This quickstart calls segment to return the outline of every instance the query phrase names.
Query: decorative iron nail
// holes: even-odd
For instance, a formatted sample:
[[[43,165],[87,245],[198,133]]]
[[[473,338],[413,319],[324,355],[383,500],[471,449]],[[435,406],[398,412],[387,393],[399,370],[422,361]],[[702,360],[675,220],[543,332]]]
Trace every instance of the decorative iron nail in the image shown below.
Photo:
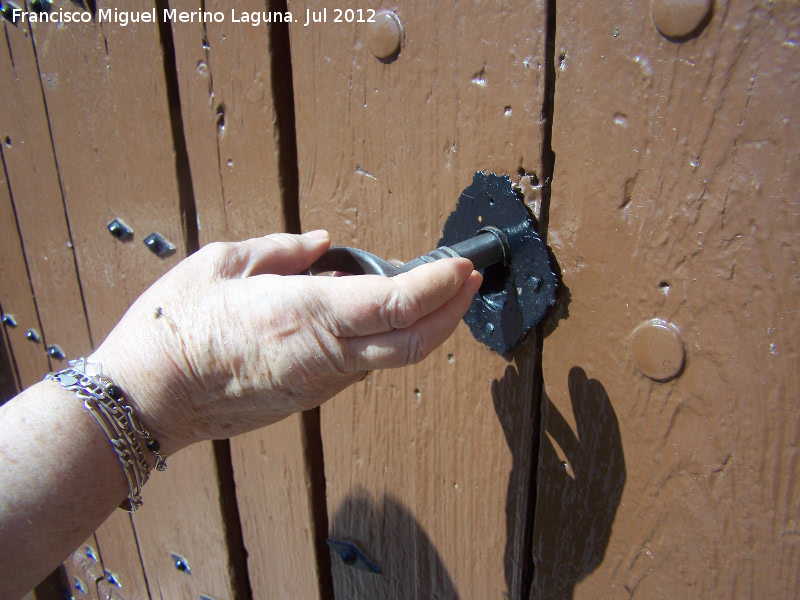
[[[16,328],[18,324],[14,316],[9,314],[4,314],[2,317],[2,323],[8,327],[12,328]]]
[[[129,240],[133,235],[133,230],[128,226],[119,218],[116,218],[109,223],[108,223],[107,227],[112,236],[122,241]]]
[[[94,550],[91,546],[87,545],[85,547],[85,555],[90,559],[95,562],[99,562],[98,561],[96,554]]]
[[[215,599],[211,597],[204,594],[199,594],[199,600],[213,600]]]
[[[41,339],[38,333],[35,329],[29,329],[26,333],[26,338],[31,341],[36,343],[40,342]]]
[[[104,570],[105,577],[108,582],[118,588],[122,587],[117,575],[112,572],[108,570]]]
[[[374,563],[354,544],[350,542],[332,539],[328,539],[327,543],[340,557],[345,564],[352,567],[369,572],[378,574],[382,573],[381,569]]]
[[[62,350],[56,345],[52,345],[47,348],[47,351],[50,357],[61,360],[66,357]]]
[[[45,13],[49,13],[51,9],[52,5],[52,0],[31,0],[31,7],[33,11],[39,14]]]
[[[158,233],[154,232],[147,236],[144,240],[145,245],[156,255],[163,258],[172,254],[175,250],[175,246],[166,240]]]
[[[88,591],[86,587],[80,578],[76,576],[74,576],[74,587],[82,593],[84,594],[88,594]]]
[[[20,18],[23,11],[19,6],[10,1],[6,0],[0,11],[5,19],[11,23],[16,26]]]
[[[174,553],[171,553],[171,557],[174,563],[175,568],[183,572],[191,575],[191,570],[186,559]]]

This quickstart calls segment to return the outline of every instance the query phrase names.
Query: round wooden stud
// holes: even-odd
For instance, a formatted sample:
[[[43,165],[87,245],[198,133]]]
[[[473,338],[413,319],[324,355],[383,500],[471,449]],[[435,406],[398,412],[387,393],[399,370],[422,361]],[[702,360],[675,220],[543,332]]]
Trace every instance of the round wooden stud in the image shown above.
[[[644,375],[653,380],[662,382],[671,380],[681,374],[683,368],[685,356],[684,346],[679,331],[675,325],[660,319],[653,319],[641,323],[632,333],[630,337],[630,350],[637,369]]]
[[[369,24],[368,39],[368,48],[373,55],[380,60],[385,61],[393,58],[400,52],[404,34],[402,25],[398,16],[393,11],[387,10],[377,12],[374,18],[374,22]]]
[[[653,22],[660,33],[669,38],[682,38],[688,36],[697,30],[704,22],[712,7],[712,0],[653,0],[651,6],[651,15]]]

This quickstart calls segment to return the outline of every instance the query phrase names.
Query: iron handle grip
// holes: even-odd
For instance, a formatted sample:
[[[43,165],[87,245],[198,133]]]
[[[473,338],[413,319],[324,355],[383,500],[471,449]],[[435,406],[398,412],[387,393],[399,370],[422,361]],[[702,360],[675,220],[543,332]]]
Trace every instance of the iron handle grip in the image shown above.
[[[505,242],[502,234],[499,230],[487,229],[474,237],[450,246],[442,246],[427,254],[399,266],[394,265],[379,257],[363,250],[349,247],[331,247],[304,273],[310,275],[337,271],[354,275],[374,274],[391,277],[404,273],[424,264],[448,257],[464,257],[472,262],[475,269],[480,271],[492,264],[505,260]]]

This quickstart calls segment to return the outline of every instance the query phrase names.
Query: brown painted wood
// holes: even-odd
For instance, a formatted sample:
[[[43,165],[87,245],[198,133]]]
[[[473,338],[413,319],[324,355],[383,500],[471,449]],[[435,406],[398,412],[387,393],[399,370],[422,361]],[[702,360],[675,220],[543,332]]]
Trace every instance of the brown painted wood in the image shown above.
[[[303,423],[299,414],[264,429],[231,440],[231,449],[237,488],[237,497],[248,560],[248,573],[254,598],[320,598],[320,592],[314,543],[315,535],[311,493],[302,446]]]
[[[150,598],[143,568],[140,561],[131,559],[131,549],[136,543],[136,535],[130,514],[121,510],[117,510],[109,517],[97,531],[96,535],[98,542],[99,557],[103,565],[104,571],[111,573],[111,577],[106,577],[98,583],[99,592],[102,598],[104,593],[114,592],[126,600]]]
[[[69,591],[76,600],[90,599],[99,600],[98,582],[104,579],[103,565],[101,561],[96,538],[93,534],[86,542],[77,548],[64,563]]]
[[[543,99],[543,8],[522,1],[498,6],[401,2],[395,6],[406,33],[398,60],[383,64],[367,50],[368,26],[334,22],[332,7],[327,8],[328,22],[304,26],[307,8],[322,12],[325,3],[290,2],[290,10],[300,21],[291,28],[298,143],[301,214],[304,229],[329,228],[336,244],[360,247],[387,258],[410,259],[435,247],[445,220],[477,169],[517,175],[518,171],[540,173],[540,115]],[[523,587],[529,477],[533,458],[534,416],[533,339],[528,339],[509,363],[474,340],[463,324],[452,338],[418,367],[376,373],[322,407],[322,431],[331,537],[353,541],[383,568],[383,577],[348,568],[334,555],[333,572],[337,598],[481,597],[518,596]],[[347,2],[336,6],[357,9],[365,6]]]
[[[0,404],[5,403],[19,392],[19,387],[15,369],[13,363],[13,358],[8,338],[4,330],[0,334]]]
[[[42,325],[35,328],[42,332],[47,343],[55,343],[69,358],[88,354],[91,347],[72,247],[49,129],[49,124],[29,26],[25,23],[13,28],[5,24],[7,43],[0,51],[5,53],[0,59],[3,88],[9,96],[8,105],[1,115],[4,145],[4,156],[15,201],[16,216],[25,241],[27,265],[31,272],[32,286],[36,291],[37,306]],[[124,547],[125,571],[133,573],[125,578],[126,589],[132,597],[147,598],[147,590],[135,546],[134,535],[128,514],[120,512],[114,514],[99,530],[98,536],[108,548]],[[14,351],[20,369],[24,369],[23,386],[35,383],[50,369],[45,352],[45,342],[35,345],[21,338]],[[37,361],[30,360],[22,350],[35,348]],[[2,222],[8,226],[15,226],[14,213]],[[3,285],[3,290],[25,289],[20,285]],[[59,369],[60,361],[54,360],[51,367]],[[22,335],[27,327],[17,327]],[[8,251],[9,244],[3,244],[3,250]],[[127,529],[118,525],[119,520]]]
[[[255,27],[230,22],[227,4],[184,1],[172,5],[179,10],[221,11],[227,16],[224,23],[173,24],[183,123],[196,200],[200,244],[224,240],[239,240],[287,230],[284,204],[297,202],[282,186],[277,100],[273,97],[274,77],[272,66],[276,32],[272,27]],[[315,598],[319,593],[311,492],[307,480],[302,438],[302,420],[299,414],[281,423],[231,440],[231,454],[250,585],[254,598],[288,597]],[[237,4],[237,11],[263,11],[263,1]]]
[[[548,238],[563,271],[565,287],[557,326],[544,341],[545,403],[534,542],[538,570],[531,598],[702,598],[797,597],[800,558],[797,449],[800,418],[797,366],[798,292],[798,122],[800,15],[794,2],[714,2],[713,15],[696,36],[684,41],[668,41],[654,28],[647,3],[624,5],[558,3],[553,147],[556,157]],[[640,322],[661,317],[678,327],[687,358],[681,375],[668,383],[653,382],[638,371],[646,357],[631,355],[629,336]],[[660,365],[663,347],[653,346],[651,362]]]
[[[68,358],[86,355],[92,348],[77,273],[72,241],[68,226],[51,140],[47,113],[29,25],[21,23],[14,27],[5,22],[6,44],[0,52],[0,79],[7,105],[0,115],[0,129],[4,142],[3,155],[19,228],[26,254],[27,265],[41,323],[42,351],[49,345],[57,345]],[[24,382],[25,386],[39,380],[46,371],[41,371]],[[65,362],[54,359],[51,363],[53,368],[66,366]]]
[[[191,167],[197,207],[201,246],[212,241],[245,239],[283,230],[283,207],[280,192],[278,132],[272,86],[270,28],[230,22],[230,7],[222,2],[199,2],[195,0],[183,0],[174,4],[175,9],[188,12],[201,10],[224,13],[225,19],[222,23],[173,24],[183,123]],[[265,3],[252,0],[237,4],[237,12],[263,11]]]
[[[101,24],[35,25],[33,31],[53,140],[90,327],[95,341],[100,342],[139,293],[185,254],[181,210],[159,30],[156,24],[121,25],[105,22]],[[206,443],[170,460],[170,470],[151,479],[145,494],[145,509],[134,517],[140,549],[131,538],[121,563],[131,565],[130,571],[120,570],[122,577],[135,577],[140,551],[149,585],[169,597],[190,597],[204,592],[218,599],[234,596],[228,572],[229,559],[212,445]],[[142,243],[144,237],[155,230],[178,247],[175,255],[165,259],[156,258]],[[108,222],[118,216],[134,229],[134,239],[126,244],[113,239],[105,229]],[[174,552],[186,557],[196,565],[191,577],[175,569],[169,554]],[[107,5],[99,2],[97,9],[139,10],[133,3]],[[75,8],[64,1],[65,8]]]
[[[4,314],[12,315],[17,323],[16,327],[3,326],[10,352],[8,358],[12,369],[11,374],[15,386],[26,386],[40,379],[49,369],[49,363],[42,343],[34,343],[26,338],[26,331],[30,329],[41,331],[39,320],[27,270],[24,253],[16,224],[15,215],[7,182],[3,176],[0,182],[0,235],[3,241],[0,245],[0,307]]]

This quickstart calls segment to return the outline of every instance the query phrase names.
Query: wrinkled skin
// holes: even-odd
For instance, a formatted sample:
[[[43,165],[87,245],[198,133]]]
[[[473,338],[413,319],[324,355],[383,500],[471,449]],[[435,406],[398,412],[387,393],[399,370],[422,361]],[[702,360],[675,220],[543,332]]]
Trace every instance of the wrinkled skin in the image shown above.
[[[243,242],[210,244],[177,265],[138,299],[90,360],[102,364],[103,372],[121,386],[135,410],[167,455],[200,440],[225,438],[271,424],[291,414],[317,406],[351,384],[363,378],[368,370],[405,366],[422,360],[451,334],[479,288],[481,278],[467,259],[444,259],[391,279],[378,276],[338,277],[297,276],[330,246],[325,231],[302,235],[276,234]]]

